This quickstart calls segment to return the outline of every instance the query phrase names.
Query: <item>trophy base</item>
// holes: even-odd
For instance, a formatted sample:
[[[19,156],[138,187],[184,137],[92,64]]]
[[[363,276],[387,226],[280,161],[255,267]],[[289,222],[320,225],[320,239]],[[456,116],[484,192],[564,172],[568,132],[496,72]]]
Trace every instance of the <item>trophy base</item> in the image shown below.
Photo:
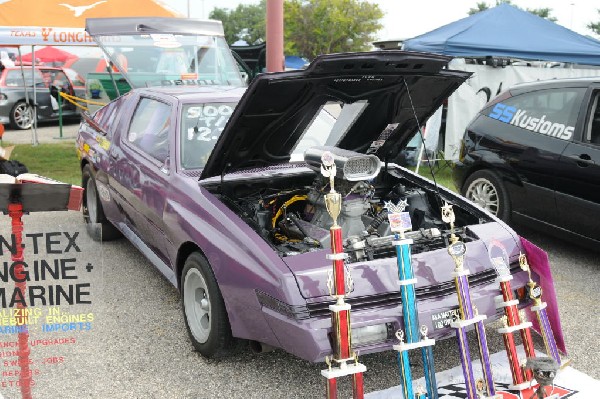
[[[463,270],[456,271],[456,270],[451,273],[452,278],[453,277],[468,276],[470,273],[471,272],[467,269],[461,269]]]
[[[537,381],[533,378],[532,380],[524,382],[520,384],[517,384],[509,385],[508,389],[511,390],[516,390],[520,391],[531,388],[532,387],[536,385],[537,385]]]
[[[487,315],[477,315],[471,319],[463,320],[459,320],[451,322],[450,323],[450,327],[455,328],[457,329],[466,327],[477,323],[486,319],[487,319]]]
[[[497,332],[504,334],[510,333],[528,328],[532,327],[532,323],[530,322],[525,322],[518,325],[505,327],[501,328],[498,329]]]
[[[349,364],[343,363],[338,367],[333,367],[329,369],[321,370],[321,375],[328,379],[338,378],[359,373],[363,373],[367,371],[366,366],[360,363],[355,363]]]
[[[399,240],[393,240],[392,243],[394,246],[411,245],[413,244],[413,240],[411,239],[403,239]]]
[[[514,299],[510,301],[506,301],[506,302],[502,300],[498,301],[495,302],[496,309],[509,307],[511,306],[515,306],[519,305],[519,301],[518,299]]]
[[[340,304],[329,305],[329,310],[332,312],[338,313],[342,311],[347,311],[351,310],[351,305],[347,303],[343,303],[343,304],[340,305]]]
[[[431,346],[435,345],[435,340],[433,339],[425,339],[418,342],[412,343],[402,343],[397,345],[393,345],[393,349],[399,352],[402,352],[411,350],[423,347]]]
[[[398,285],[401,286],[412,285],[417,283],[417,279],[415,278],[411,279],[399,280]]]

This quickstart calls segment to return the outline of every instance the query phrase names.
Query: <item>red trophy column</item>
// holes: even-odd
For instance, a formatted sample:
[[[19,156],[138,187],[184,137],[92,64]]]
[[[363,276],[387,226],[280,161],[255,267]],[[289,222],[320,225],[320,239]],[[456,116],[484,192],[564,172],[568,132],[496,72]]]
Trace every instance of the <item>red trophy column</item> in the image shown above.
[[[346,276],[344,260],[346,256],[343,250],[342,229],[337,223],[337,219],[341,211],[342,197],[334,188],[334,180],[336,173],[336,169],[333,156],[330,152],[325,152],[322,157],[322,174],[330,180],[330,192],[324,196],[328,212],[334,221],[330,231],[332,253],[327,256],[333,263],[333,269],[330,273],[328,284],[330,295],[337,299],[334,305],[329,306],[331,313],[333,342],[332,346],[333,352],[331,357],[326,357],[328,369],[320,371],[322,375],[327,378],[327,399],[337,399],[337,378],[352,375],[353,379],[353,399],[364,399],[363,374],[367,368],[358,362],[357,355],[353,352],[351,342],[351,322],[350,314],[351,306],[344,301],[346,293],[346,284],[352,285],[351,276]]]
[[[502,295],[502,302],[498,304],[504,308],[505,314],[502,318],[504,326],[497,331],[502,333],[511,371],[513,382],[511,389],[522,390],[530,387],[533,377],[532,371],[524,367],[524,363],[519,360],[513,334],[514,332],[519,331],[523,344],[525,350],[526,358],[531,358],[535,357],[535,353],[532,339],[530,331],[532,324],[525,319],[524,312],[519,312],[518,307],[519,301],[514,298],[510,281],[513,278],[509,271],[508,258],[499,257],[492,260],[496,263],[499,276],[498,279]]]

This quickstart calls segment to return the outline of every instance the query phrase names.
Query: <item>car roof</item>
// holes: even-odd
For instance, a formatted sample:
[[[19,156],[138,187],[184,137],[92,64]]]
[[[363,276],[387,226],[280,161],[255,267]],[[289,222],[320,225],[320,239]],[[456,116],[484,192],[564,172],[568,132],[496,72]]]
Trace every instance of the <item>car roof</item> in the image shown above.
[[[63,69],[64,68],[49,66],[41,65],[37,65],[36,64],[35,69],[44,69],[62,71]],[[9,67],[4,68],[7,70],[20,70],[22,66],[13,66]],[[23,65],[22,68],[24,70],[30,70],[32,66],[30,65]]]
[[[586,87],[594,83],[600,83],[600,77],[596,76],[592,77],[586,77],[572,78],[540,80],[540,81],[521,83],[517,84],[510,89],[511,91],[514,90],[524,91],[532,89],[548,88],[571,87],[575,86],[582,87]]]
[[[189,86],[167,87],[160,86],[147,88],[134,89],[133,91],[142,94],[158,95],[171,97],[183,103],[191,103],[200,101],[215,100],[240,99],[246,89],[245,87],[221,86],[201,86],[194,85],[196,86]]]

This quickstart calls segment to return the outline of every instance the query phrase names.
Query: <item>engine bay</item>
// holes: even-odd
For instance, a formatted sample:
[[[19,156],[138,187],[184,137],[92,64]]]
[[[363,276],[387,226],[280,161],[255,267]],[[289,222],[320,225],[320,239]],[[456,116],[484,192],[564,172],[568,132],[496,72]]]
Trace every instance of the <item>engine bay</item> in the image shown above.
[[[338,219],[344,242],[344,250],[348,255],[348,263],[396,256],[393,242],[394,234],[391,230],[387,215],[386,202],[397,203],[401,200],[407,200],[412,227],[404,236],[413,240],[412,251],[418,253],[446,247],[449,233],[449,226],[442,221],[440,208],[445,200],[453,204],[456,217],[455,232],[466,242],[478,239],[465,226],[492,221],[489,217],[475,209],[467,209],[456,204],[456,199],[446,198],[425,180],[392,164],[369,181],[351,181],[335,176],[334,188],[342,197],[341,211]],[[314,170],[295,166],[294,173],[285,174],[280,167],[271,175],[268,170],[261,170],[262,177],[235,181],[223,181],[218,187],[208,188],[237,214],[283,256],[291,256],[302,253],[330,248],[330,228],[333,222],[327,210],[324,196],[330,189],[330,180]]]

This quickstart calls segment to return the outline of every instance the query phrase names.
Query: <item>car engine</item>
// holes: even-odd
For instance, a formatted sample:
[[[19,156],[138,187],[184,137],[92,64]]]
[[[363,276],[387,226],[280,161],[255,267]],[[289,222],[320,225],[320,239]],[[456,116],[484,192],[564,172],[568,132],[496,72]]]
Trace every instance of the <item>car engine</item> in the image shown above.
[[[341,213],[338,219],[344,241],[344,250],[348,255],[348,262],[354,262],[396,256],[393,241],[394,236],[389,225],[385,203],[389,201],[396,203],[403,199],[409,203],[407,209],[411,218],[412,230],[405,233],[406,237],[413,239],[413,254],[441,248],[447,246],[448,226],[441,220],[440,211],[443,200],[433,187],[425,187],[419,183],[419,178],[394,165],[379,173],[379,167],[373,177],[365,180],[352,181],[348,174],[338,173],[334,179],[335,190],[342,195]],[[221,199],[272,245],[283,256],[289,256],[330,247],[330,228],[333,223],[325,204],[325,195],[330,189],[330,180],[319,173],[317,163],[309,161],[305,156],[305,161],[312,171],[304,167],[303,173],[294,173],[292,177],[281,172],[281,167],[275,168],[272,176],[266,180],[255,180],[222,191]],[[463,226],[482,222],[481,217],[476,217],[471,213],[455,206],[457,232],[466,243],[476,238]],[[268,176],[270,171],[266,168],[261,170],[262,175]],[[297,166],[291,169],[296,172]]]

